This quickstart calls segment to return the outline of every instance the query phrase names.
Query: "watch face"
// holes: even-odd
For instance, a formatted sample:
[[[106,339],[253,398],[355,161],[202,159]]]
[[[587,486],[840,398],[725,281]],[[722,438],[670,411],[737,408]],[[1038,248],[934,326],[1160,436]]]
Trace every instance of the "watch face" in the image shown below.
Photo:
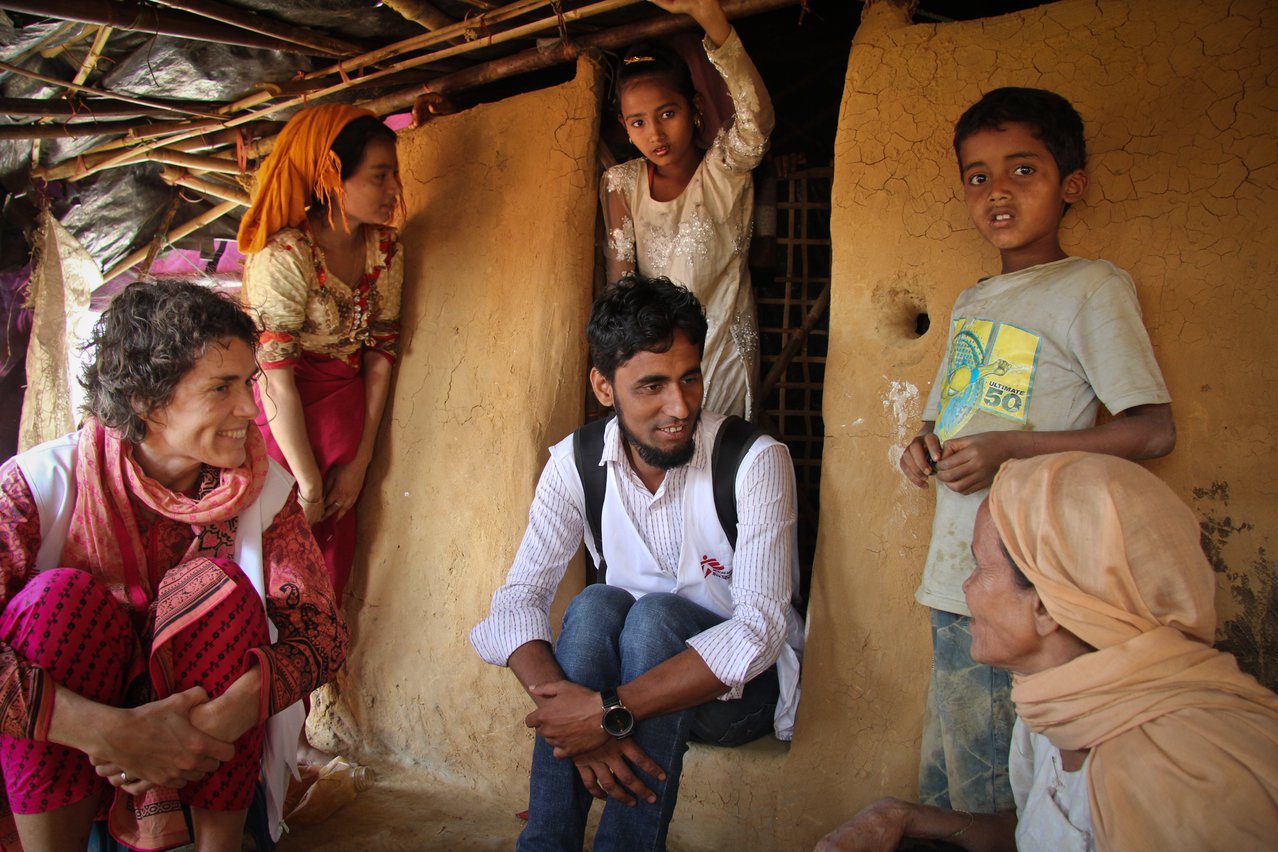
[[[608,709],[604,714],[602,722],[603,727],[606,732],[616,738],[626,737],[632,732],[634,725],[633,713],[625,707],[617,706]]]

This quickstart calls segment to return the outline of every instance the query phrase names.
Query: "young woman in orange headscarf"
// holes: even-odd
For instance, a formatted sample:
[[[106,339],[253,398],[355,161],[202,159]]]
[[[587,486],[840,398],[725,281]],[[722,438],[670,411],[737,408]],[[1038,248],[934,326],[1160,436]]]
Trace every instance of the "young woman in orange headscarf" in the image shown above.
[[[254,201],[238,229],[239,249],[249,255],[243,276],[244,299],[261,328],[260,425],[272,457],[287,465],[298,481],[300,501],[326,559],[339,600],[350,574],[355,544],[355,508],[375,445],[398,345],[402,258],[397,233],[389,224],[400,205],[401,193],[394,134],[369,111],[340,103],[305,109],[289,121],[259,172]]]
[[[894,850],[903,836],[944,840],[967,849],[1136,850],[1271,849],[1278,834],[1278,696],[1241,671],[1232,655],[1212,648],[1216,625],[1214,574],[1201,549],[1198,519],[1163,482],[1136,464],[1110,456],[1074,452],[1009,462],[1002,467],[977,515],[972,547],[978,566],[963,586],[973,618],[973,659],[1013,671],[1012,697],[1018,714],[1009,763],[1017,814],[969,814],[884,798],[823,839],[820,850]]]

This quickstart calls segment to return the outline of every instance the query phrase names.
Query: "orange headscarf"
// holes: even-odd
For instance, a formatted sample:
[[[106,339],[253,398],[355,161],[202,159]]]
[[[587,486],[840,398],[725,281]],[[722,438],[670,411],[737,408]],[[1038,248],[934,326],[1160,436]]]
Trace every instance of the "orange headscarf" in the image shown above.
[[[1015,677],[1012,696],[1023,722],[1062,749],[1091,749],[1087,777],[1094,833],[1098,850],[1266,848],[1278,834],[1278,697],[1238,668],[1233,656],[1211,648],[1215,622],[1213,572],[1201,550],[1197,519],[1166,485],[1140,466],[1111,456],[1067,452],[1006,463],[994,480],[988,505],[1004,545],[1058,623],[1097,649],[1046,671]]]
[[[281,229],[299,226],[305,217],[308,206],[316,201],[329,204],[336,199],[339,207],[343,196],[340,161],[331,148],[333,142],[344,127],[353,120],[365,116],[375,116],[370,110],[343,104],[325,104],[298,112],[283,128],[273,149],[259,169],[253,202],[240,224],[237,240],[240,251],[247,254],[262,250],[270,236]]]

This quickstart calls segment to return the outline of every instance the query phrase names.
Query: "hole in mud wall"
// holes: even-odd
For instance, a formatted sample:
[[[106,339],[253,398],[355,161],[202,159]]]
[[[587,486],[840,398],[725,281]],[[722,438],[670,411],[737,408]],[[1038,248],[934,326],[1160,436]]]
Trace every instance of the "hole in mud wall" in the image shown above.
[[[930,328],[931,322],[929,315],[925,312],[919,312],[915,319],[915,334],[918,338],[924,336]]]

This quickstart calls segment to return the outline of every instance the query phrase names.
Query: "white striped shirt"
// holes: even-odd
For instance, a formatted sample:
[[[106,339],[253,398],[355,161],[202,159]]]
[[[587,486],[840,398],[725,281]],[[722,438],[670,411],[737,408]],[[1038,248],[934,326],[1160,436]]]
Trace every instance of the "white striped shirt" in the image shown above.
[[[745,683],[773,666],[785,642],[792,594],[796,515],[794,475],[787,448],[780,443],[764,449],[737,475],[738,531],[731,582],[733,616],[687,641],[719,680],[730,688],[722,698],[738,698]],[[528,527],[504,585],[494,593],[490,615],[472,630],[470,640],[483,660],[504,666],[512,653],[527,641],[552,641],[548,610],[569,561],[581,544],[586,526],[581,511],[552,458],[543,470],[531,507]],[[650,493],[630,466],[615,420],[605,430],[604,461],[617,464],[620,502],[663,571],[676,575],[682,536],[684,486],[689,467],[702,468],[710,463],[704,420],[698,423],[694,455],[686,465],[669,470],[656,493]]]

